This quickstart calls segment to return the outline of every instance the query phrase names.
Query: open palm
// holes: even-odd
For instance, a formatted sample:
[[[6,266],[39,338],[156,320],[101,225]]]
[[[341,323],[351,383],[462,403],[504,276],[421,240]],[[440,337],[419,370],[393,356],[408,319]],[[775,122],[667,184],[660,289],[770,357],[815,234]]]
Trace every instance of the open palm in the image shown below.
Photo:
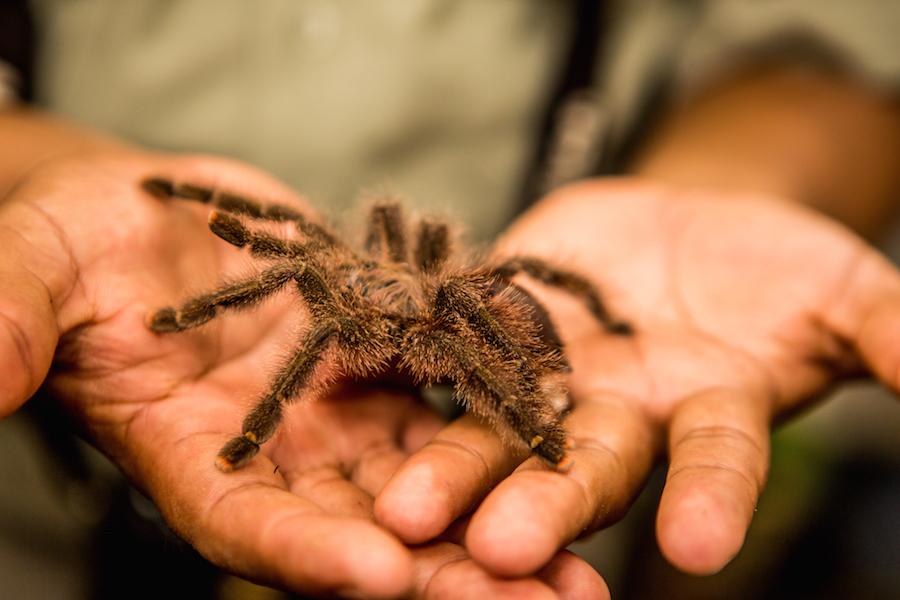
[[[767,475],[770,427],[774,421],[821,395],[839,378],[870,371],[895,391],[900,387],[900,274],[880,255],[841,226],[785,200],[722,192],[679,191],[635,179],[589,181],[555,192],[518,221],[502,239],[498,252],[538,255],[590,276],[605,293],[613,313],[633,323],[636,333],[631,339],[610,335],[593,322],[578,303],[552,290],[532,288],[548,307],[562,337],[573,369],[569,385],[574,407],[566,422],[575,442],[573,469],[562,475],[529,460],[512,472],[518,461],[473,419],[452,424],[400,469],[375,502],[378,518],[409,543],[475,508],[466,535],[466,546],[477,562],[492,572],[515,577],[539,568],[561,546],[622,516],[658,457],[667,454],[670,467],[657,521],[659,544],[670,561],[688,572],[707,573],[721,569],[739,550]],[[413,488],[413,480],[430,482],[430,486]]]
[[[324,399],[294,405],[286,426],[257,459],[235,473],[223,474],[213,465],[218,448],[237,431],[248,406],[265,390],[271,371],[291,348],[302,313],[293,309],[290,293],[272,299],[248,313],[220,319],[198,330],[172,335],[156,335],[145,326],[148,313],[215,285],[223,274],[241,275],[253,268],[246,257],[208,232],[204,207],[182,202],[163,202],[142,191],[137,183],[151,174],[220,187],[302,207],[302,200],[266,175],[234,162],[209,158],[176,158],[123,151],[59,161],[31,174],[0,209],[3,243],[0,249],[0,378],[6,383],[0,397],[0,417],[10,414],[46,380],[45,387],[62,402],[86,436],[106,454],[154,501],[171,527],[211,561],[250,579],[308,594],[396,597],[412,590],[419,596],[478,597],[482,592],[551,599],[566,594],[558,579],[590,582],[599,598],[606,593],[601,580],[579,559],[561,552],[541,576],[501,582],[476,565],[459,545],[447,541],[412,550],[372,520],[373,498],[397,467],[443,425],[408,391],[367,386],[364,390],[345,386]]]

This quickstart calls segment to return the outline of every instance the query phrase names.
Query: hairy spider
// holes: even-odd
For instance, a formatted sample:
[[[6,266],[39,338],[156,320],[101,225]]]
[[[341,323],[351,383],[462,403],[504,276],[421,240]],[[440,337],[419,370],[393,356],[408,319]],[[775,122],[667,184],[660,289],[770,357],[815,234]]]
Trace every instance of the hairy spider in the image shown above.
[[[510,278],[521,272],[542,283],[561,288],[579,298],[610,333],[626,335],[632,332],[628,324],[614,320],[605,308],[599,294],[585,278],[534,258],[511,258],[491,264],[461,266],[453,260],[450,229],[445,222],[424,218],[413,227],[404,219],[397,201],[380,201],[371,205],[364,250],[355,250],[323,226],[308,221],[300,212],[280,204],[265,204],[212,189],[152,177],[141,186],[156,197],[189,199],[210,205],[209,226],[216,235],[267,264],[259,273],[190,299],[180,306],[163,308],[148,317],[148,328],[162,333],[183,331],[202,325],[223,311],[249,308],[287,286],[294,285],[310,315],[310,324],[298,341],[297,348],[276,373],[269,389],[243,421],[242,433],[223,446],[215,462],[226,473],[247,463],[273,434],[281,420],[284,404],[297,398],[314,381],[321,386],[319,367],[329,361],[347,376],[365,376],[385,369],[392,361],[420,383],[453,382],[456,397],[468,410],[490,422],[506,443],[522,445],[560,471],[572,465],[566,451],[570,444],[561,421],[568,407],[564,378],[568,369],[559,341],[542,307]],[[246,226],[244,220],[293,221],[298,234],[283,238]],[[416,235],[410,249],[408,233]]]

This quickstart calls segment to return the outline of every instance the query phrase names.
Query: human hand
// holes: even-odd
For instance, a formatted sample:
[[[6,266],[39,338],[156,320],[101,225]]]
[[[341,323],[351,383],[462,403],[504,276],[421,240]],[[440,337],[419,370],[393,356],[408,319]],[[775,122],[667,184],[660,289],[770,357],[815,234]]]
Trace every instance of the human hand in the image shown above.
[[[494,577],[470,560],[462,548],[449,539],[410,550],[372,520],[373,497],[400,463],[444,424],[407,391],[374,386],[337,388],[329,397],[291,407],[293,416],[257,459],[236,472],[224,474],[213,466],[217,450],[239,427],[248,405],[263,392],[280,351],[294,343],[290,298],[273,298],[246,315],[236,314],[183,334],[158,335],[146,328],[147,315],[198,290],[215,286],[220,275],[250,269],[241,253],[208,232],[206,208],[187,202],[157,200],[140,189],[138,182],[151,175],[211,185],[301,207],[302,201],[271,178],[240,164],[219,159],[164,157],[121,148],[76,159],[59,159],[31,173],[0,208],[3,242],[0,246],[0,379],[7,383],[0,392],[0,419],[15,411],[42,383],[64,406],[87,438],[105,453],[155,502],[171,528],[215,564],[252,580],[307,594],[352,595],[375,598],[402,596],[462,598],[513,596],[523,598],[574,597],[581,587],[592,591],[578,597],[602,598],[606,587],[587,565],[569,553],[559,553],[538,576],[509,581]]]
[[[549,308],[573,368],[569,386],[574,408],[565,422],[575,442],[572,470],[560,474],[510,451],[479,422],[467,417],[450,425],[404,465],[376,498],[377,519],[409,544],[434,535],[459,516],[473,511],[464,543],[476,562],[494,574],[514,577],[535,571],[571,540],[616,521],[626,511],[656,459],[667,453],[670,468],[657,519],[657,538],[664,555],[678,568],[698,574],[717,572],[739,551],[765,481],[769,457],[769,430],[773,422],[818,397],[840,378],[869,371],[896,392],[900,387],[900,275],[888,261],[843,227],[789,201],[747,194],[679,191],[637,179],[588,181],[557,191],[515,223],[498,245],[498,253],[540,256],[590,277],[604,293],[613,314],[632,323],[637,332],[631,338],[609,335],[567,295],[521,281]]]

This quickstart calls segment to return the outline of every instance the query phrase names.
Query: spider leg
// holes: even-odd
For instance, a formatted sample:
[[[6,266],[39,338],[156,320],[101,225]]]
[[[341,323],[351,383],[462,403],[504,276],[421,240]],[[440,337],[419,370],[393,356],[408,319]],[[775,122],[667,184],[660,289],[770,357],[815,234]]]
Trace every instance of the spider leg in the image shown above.
[[[524,273],[542,283],[563,289],[580,299],[597,320],[611,333],[619,335],[632,335],[633,327],[627,322],[616,320],[607,309],[598,290],[585,278],[575,273],[559,269],[537,258],[512,258],[491,269],[491,272],[507,280],[520,272]]]
[[[561,415],[556,411],[535,392],[522,385],[518,370],[499,360],[481,344],[462,333],[435,323],[431,329],[426,324],[410,331],[404,341],[402,363],[416,378],[434,382],[448,377],[456,382],[455,396],[474,414],[492,423],[507,443],[518,442],[525,445],[537,456],[559,470],[568,470],[572,462],[565,451],[570,445],[565,429],[560,425]]]
[[[384,364],[398,350],[392,340],[390,322],[375,315],[362,315],[349,310],[333,309],[334,316],[322,320],[305,335],[298,352],[293,355],[277,374],[270,390],[244,419],[242,426],[242,435],[237,436],[224,445],[217,457],[216,464],[223,471],[231,471],[248,462],[259,450],[260,445],[272,437],[283,417],[283,406],[297,397],[301,389],[308,386],[314,372],[331,346],[340,347],[336,357],[343,372],[360,375],[371,371]]]
[[[308,238],[326,246],[343,246],[336,236],[320,225],[310,222],[303,213],[291,207],[276,203],[263,203],[238,195],[206,187],[189,184],[176,184],[170,179],[158,177],[144,179],[141,184],[142,188],[153,196],[163,199],[175,198],[194,201],[231,213],[255,219],[283,222],[291,221],[295,223],[298,230]]]
[[[288,258],[307,257],[309,253],[307,244],[294,240],[286,240],[266,233],[256,232],[249,229],[238,219],[224,212],[214,211],[209,214],[209,226],[211,231],[225,241],[239,248],[248,247],[252,256],[262,258]]]
[[[303,217],[300,212],[288,206],[279,204],[264,204],[245,197],[211,188],[187,184],[177,184],[169,179],[157,177],[144,179],[141,184],[142,188],[150,194],[159,198],[177,198],[199,202],[236,214],[242,215],[257,219],[263,219],[279,221],[290,221]]]
[[[339,332],[339,322],[329,321],[308,332],[305,336],[299,351],[290,358],[277,374],[269,392],[261,398],[255,407],[245,418],[242,425],[242,435],[235,437],[225,444],[217,455],[216,464],[222,471],[228,472],[240,467],[254,457],[258,452],[261,444],[271,438],[283,417],[283,404],[296,397],[300,389],[306,385],[332,341]]]
[[[148,328],[161,333],[175,332],[193,328],[208,322],[216,316],[218,309],[242,309],[252,306],[276,292],[292,280],[296,282],[298,290],[303,297],[312,313],[318,317],[333,317],[337,300],[328,283],[319,270],[306,261],[298,259],[288,262],[280,263],[266,269],[253,277],[226,285],[212,292],[198,296],[187,301],[180,308],[168,307],[159,310],[148,318]]]
[[[565,469],[569,463],[565,450],[568,445],[566,434],[560,423],[567,401],[562,380],[565,364],[558,349],[549,346],[542,341],[539,330],[521,297],[510,294],[493,296],[488,278],[474,277],[451,277],[438,286],[434,296],[431,320],[410,331],[404,341],[404,365],[417,377],[433,382],[447,376],[456,382],[457,396],[470,410],[497,425],[506,439],[520,439],[536,454],[559,469]]]
[[[334,344],[341,350],[334,355],[339,367],[345,374],[362,375],[383,366],[397,351],[394,324],[365,302],[334,290],[327,279],[312,265],[296,262],[289,264],[292,269],[290,274],[313,317],[314,326],[305,336],[298,351],[279,371],[270,390],[244,420],[241,435],[234,438],[223,447],[217,458],[217,464],[222,471],[230,471],[247,462],[258,452],[260,445],[272,436],[282,418],[282,405],[297,396],[301,388],[306,386],[325,352]]]
[[[293,279],[298,278],[298,271],[306,271],[305,264],[296,261],[273,266],[252,277],[226,285],[212,292],[189,299],[179,308],[169,307],[163,308],[149,316],[147,324],[151,330],[161,333],[178,332],[199,326],[211,320],[217,315],[218,309],[240,309],[252,306],[276,292]]]
[[[406,243],[406,236],[405,223],[399,203],[390,201],[376,203],[370,208],[369,221],[366,240],[366,248],[370,256],[382,261],[396,263],[405,263],[408,259]]]
[[[414,256],[414,263],[417,269],[424,273],[432,273],[438,271],[447,261],[452,251],[449,229],[445,223],[431,220],[423,219],[419,224]]]
[[[544,339],[536,321],[535,306],[527,293],[519,293],[519,288],[512,286],[498,292],[491,281],[476,276],[471,278],[454,277],[448,279],[439,286],[434,298],[435,317],[439,320],[456,320],[463,323],[507,360],[524,361],[528,359],[538,360],[551,370],[566,370],[559,345],[550,345]]]

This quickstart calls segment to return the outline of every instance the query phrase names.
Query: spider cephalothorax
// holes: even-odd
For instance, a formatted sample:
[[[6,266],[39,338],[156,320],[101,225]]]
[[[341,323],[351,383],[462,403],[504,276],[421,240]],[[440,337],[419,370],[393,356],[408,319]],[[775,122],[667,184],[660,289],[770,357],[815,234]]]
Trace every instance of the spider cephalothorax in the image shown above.
[[[567,367],[552,326],[538,324],[543,311],[530,295],[509,280],[518,273],[566,290],[579,298],[611,333],[629,334],[629,326],[611,319],[594,287],[580,275],[558,269],[537,258],[515,258],[476,266],[458,264],[451,252],[451,236],[447,223],[422,218],[413,229],[403,217],[398,202],[384,201],[371,205],[364,250],[355,250],[323,226],[308,221],[301,213],[287,206],[261,203],[215,190],[156,178],[143,181],[143,188],[157,197],[190,199],[212,205],[209,226],[216,235],[238,247],[248,247],[251,256],[267,264],[258,274],[190,299],[178,308],[163,308],[148,317],[149,328],[157,332],[175,332],[193,328],[214,319],[221,310],[246,308],[290,285],[295,288],[310,314],[310,323],[293,352],[273,378],[270,388],[244,420],[242,433],[222,447],[215,464],[228,472],[248,462],[274,433],[280,421],[284,404],[298,397],[314,380],[321,385],[320,365],[331,360],[345,376],[362,376],[379,372],[392,362],[421,382],[452,381],[456,397],[468,410],[488,420],[508,443],[523,445],[557,469],[565,469],[572,463],[566,452],[569,442],[561,421],[568,406],[564,382]],[[247,227],[243,221],[257,219],[294,222],[297,235],[283,238]]]

